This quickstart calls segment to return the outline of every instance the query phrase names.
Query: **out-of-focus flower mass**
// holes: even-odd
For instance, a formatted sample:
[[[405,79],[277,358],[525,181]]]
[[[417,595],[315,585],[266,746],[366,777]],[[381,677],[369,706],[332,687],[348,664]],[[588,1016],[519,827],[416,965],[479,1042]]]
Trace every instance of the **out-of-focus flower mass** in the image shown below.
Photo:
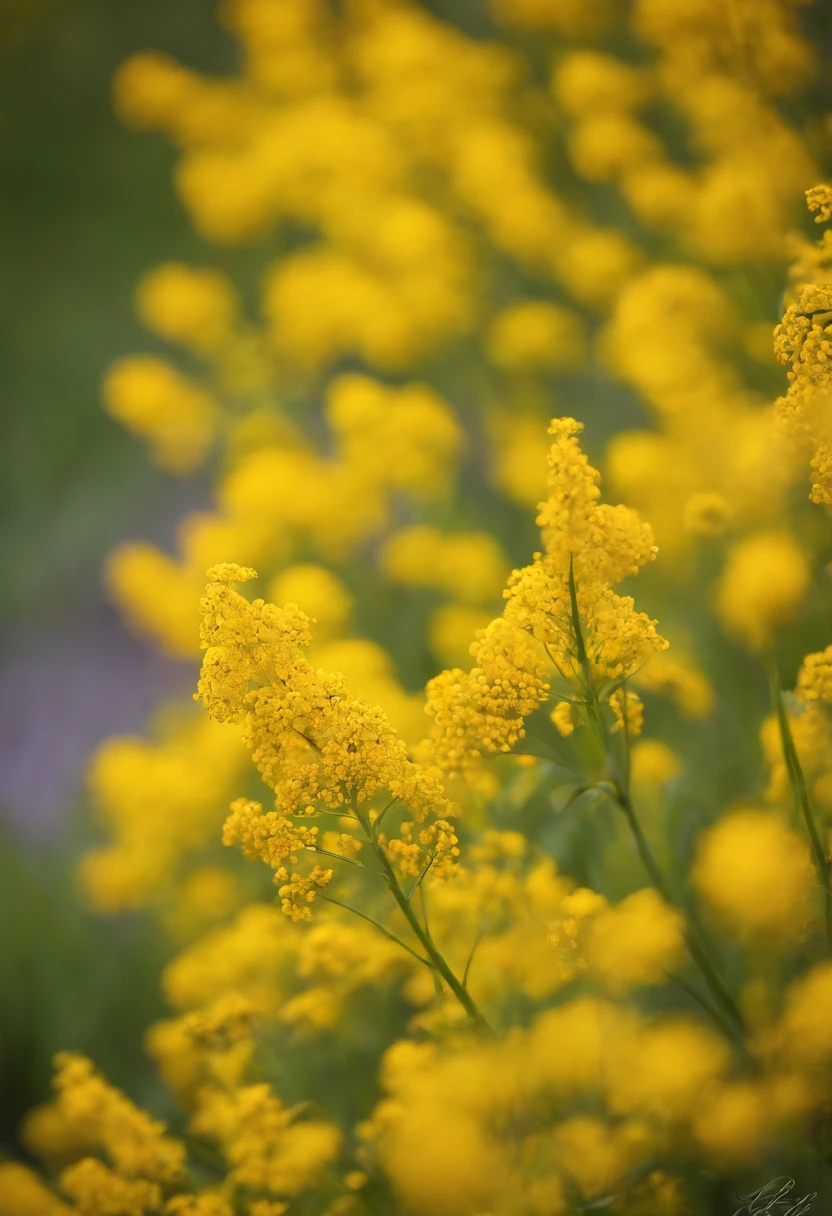
[[[134,1101],[71,1046],[55,1062],[54,1096],[25,1119],[20,1160],[0,1162],[0,1209],[11,1216],[557,1216],[594,1210],[662,1216],[730,1211],[730,1197],[785,1173],[817,1192],[827,1170],[832,1090],[832,640],[828,637],[832,455],[832,228],[832,122],[818,84],[825,50],[810,0],[498,0],[472,6],[394,0],[223,0],[217,17],[235,49],[237,71],[212,77],[154,50],[139,50],[118,67],[112,89],[125,140],[163,136],[175,149],[173,189],[210,257],[148,267],[135,292],[148,350],[118,355],[103,376],[103,407],[168,475],[210,481],[212,504],[180,520],[175,550],[132,539],[109,553],[104,580],[130,629],[168,655],[202,665],[191,702],[164,706],[142,737],[109,738],[89,761],[88,792],[98,832],[77,873],[80,898],[102,916],[131,912],[165,941],[164,1018],[147,1027],[148,1083]]]

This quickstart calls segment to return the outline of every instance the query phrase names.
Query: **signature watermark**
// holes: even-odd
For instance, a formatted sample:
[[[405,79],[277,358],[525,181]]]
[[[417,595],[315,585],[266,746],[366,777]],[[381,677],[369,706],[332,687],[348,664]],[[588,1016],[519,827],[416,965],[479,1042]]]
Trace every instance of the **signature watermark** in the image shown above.
[[[812,1193],[799,1197],[795,1196],[794,1191],[796,1184],[793,1179],[777,1178],[749,1195],[738,1197],[739,1206],[732,1216],[806,1216],[813,1211],[817,1193]]]

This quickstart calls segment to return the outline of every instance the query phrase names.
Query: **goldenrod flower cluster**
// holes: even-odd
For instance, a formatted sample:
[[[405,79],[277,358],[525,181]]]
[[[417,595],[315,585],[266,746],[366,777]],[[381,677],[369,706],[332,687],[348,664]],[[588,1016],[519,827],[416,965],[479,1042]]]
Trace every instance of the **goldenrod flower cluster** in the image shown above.
[[[145,1114],[74,1051],[57,1057],[54,1100],[33,1109],[20,1134],[29,1162],[0,1162],[0,1209],[12,1216],[377,1216],[565,1216],[590,1210],[701,1216],[786,1172],[808,1193],[820,1189],[829,1139],[832,1074],[832,644],[828,645],[828,506],[832,500],[832,237],[812,245],[795,226],[832,217],[822,120],[802,121],[817,63],[801,5],[782,0],[489,0],[468,20],[415,0],[223,0],[220,20],[238,49],[238,72],[212,79],[151,50],[133,55],[115,75],[115,108],[130,127],[164,134],[176,147],[175,189],[196,230],[232,269],[239,246],[259,271],[256,288],[210,266],[159,265],[140,280],[135,307],[164,353],[124,356],[104,375],[104,407],[170,475],[211,469],[213,505],[181,521],[175,556],[137,539],[108,559],[105,581],[131,627],[177,659],[201,662],[194,705],[164,707],[145,737],[109,739],[91,759],[88,784],[101,836],[80,864],[81,895],[100,913],[130,910],[160,926],[168,950],[160,985],[169,1013],[147,1029],[146,1050],[169,1095]],[[797,491],[810,465],[811,503]]]

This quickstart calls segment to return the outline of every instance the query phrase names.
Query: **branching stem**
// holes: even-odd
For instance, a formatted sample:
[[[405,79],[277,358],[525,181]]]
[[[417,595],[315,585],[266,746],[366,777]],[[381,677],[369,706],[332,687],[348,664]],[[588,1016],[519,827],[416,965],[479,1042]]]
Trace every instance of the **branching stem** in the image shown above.
[[[408,897],[403,890],[384,849],[373,837],[371,823],[358,813],[367,839],[371,845],[382,868],[389,889],[399,908],[426,955],[430,965],[441,978],[462,1006],[472,1023],[479,1029],[489,1034],[493,1033],[471,995],[454,973],[434,941],[428,927],[421,924]]]

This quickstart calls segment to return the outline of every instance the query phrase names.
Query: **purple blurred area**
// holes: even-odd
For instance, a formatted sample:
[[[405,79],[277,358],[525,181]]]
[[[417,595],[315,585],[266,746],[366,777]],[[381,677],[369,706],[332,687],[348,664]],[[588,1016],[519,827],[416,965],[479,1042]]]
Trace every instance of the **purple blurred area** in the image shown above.
[[[36,840],[57,836],[83,788],[84,771],[91,753],[102,740],[114,734],[141,733],[153,708],[167,696],[186,695],[195,685],[195,670],[191,665],[166,659],[126,632],[112,608],[102,602],[92,606],[86,615],[57,631],[34,632],[0,659],[0,813],[14,830]]]

